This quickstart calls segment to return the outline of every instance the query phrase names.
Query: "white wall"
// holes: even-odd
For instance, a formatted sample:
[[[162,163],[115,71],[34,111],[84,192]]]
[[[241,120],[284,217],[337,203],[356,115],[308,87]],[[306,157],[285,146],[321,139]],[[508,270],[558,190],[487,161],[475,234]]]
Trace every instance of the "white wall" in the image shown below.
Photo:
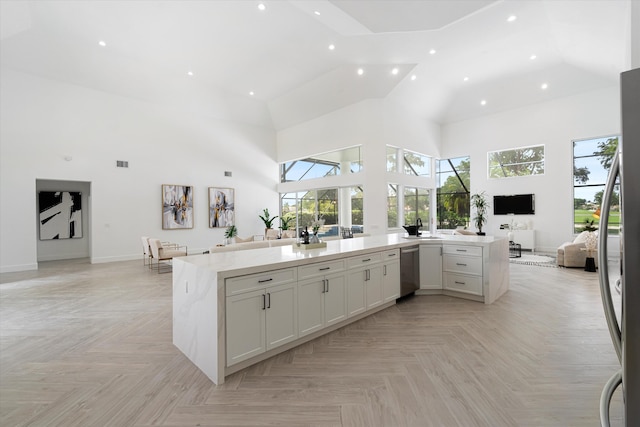
[[[278,178],[275,133],[272,129],[220,120],[191,112],[176,111],[169,107],[152,104],[33,76],[3,68],[0,81],[1,98],[0,135],[0,186],[2,197],[0,208],[0,272],[37,268],[37,230],[34,218],[36,210],[36,179],[91,182],[91,262],[104,262],[141,257],[140,235],[148,235],[189,245],[189,253],[202,250],[221,241],[224,229],[208,229],[208,186],[230,187],[236,190],[236,220],[240,236],[263,233],[263,225],[257,216],[265,206],[277,212],[276,182]],[[194,185],[194,228],[189,230],[161,230],[161,188],[162,184]],[[115,168],[116,160],[129,160],[129,169]],[[233,178],[224,177],[224,171],[233,171]],[[65,161],[64,156],[72,156],[72,161]]]
[[[438,124],[411,115],[395,103],[381,99],[370,99],[341,109],[309,121],[278,132],[278,161],[283,162],[356,145],[362,145],[363,172],[355,174],[298,183],[286,183],[278,186],[279,192],[290,192],[302,189],[323,188],[329,186],[341,186],[364,185],[364,225],[366,233],[377,234],[386,232],[387,214],[386,210],[388,174],[384,173],[386,169],[386,144],[392,145],[408,149],[432,156],[438,156],[440,129]],[[407,176],[394,177],[394,182],[405,180],[407,184],[429,187],[433,187],[434,180]]]
[[[531,223],[536,231],[536,245],[539,250],[555,251],[560,244],[573,239],[573,177],[572,140],[619,134],[620,128],[619,87],[612,87],[480,118],[444,125],[442,131],[442,154],[444,158],[471,155],[471,193],[486,191],[488,195],[535,193],[536,214],[531,216],[514,216],[515,221]],[[489,180],[487,176],[487,151],[545,144],[545,175]],[[499,228],[500,223],[508,222],[509,217],[490,215],[486,229],[488,234],[494,234]]]

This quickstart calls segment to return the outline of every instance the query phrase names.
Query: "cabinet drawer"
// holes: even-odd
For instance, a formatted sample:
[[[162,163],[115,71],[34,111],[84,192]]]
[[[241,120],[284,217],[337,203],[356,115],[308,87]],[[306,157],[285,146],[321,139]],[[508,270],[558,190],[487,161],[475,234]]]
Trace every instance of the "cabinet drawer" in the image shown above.
[[[382,261],[385,262],[395,260],[399,260],[399,249],[393,249],[395,250],[390,250],[382,252]]]
[[[481,257],[482,255],[482,247],[474,246],[452,245],[443,245],[443,252],[446,254],[452,254],[472,256],[476,256]]]
[[[467,293],[481,296],[483,295],[482,284],[482,277],[476,276],[471,276],[453,273],[445,272],[444,275],[444,283],[443,288],[459,292]]]
[[[482,257],[476,257],[453,255],[448,254],[444,256],[443,265],[444,272],[445,271],[455,272],[465,274],[482,275]]]
[[[342,271],[344,270],[344,260],[338,260],[334,261],[330,261],[318,263],[311,264],[306,266],[298,267],[298,278],[303,279],[312,277],[321,276],[332,273]]]
[[[358,267],[365,266],[376,263],[381,261],[381,253],[371,253],[373,254],[361,255],[363,256],[352,257],[347,259],[347,265],[348,269],[356,268]]]
[[[297,272],[295,268],[290,268],[286,269],[278,270],[230,278],[225,280],[226,290],[226,295],[229,296],[277,285],[293,282],[297,279]]]

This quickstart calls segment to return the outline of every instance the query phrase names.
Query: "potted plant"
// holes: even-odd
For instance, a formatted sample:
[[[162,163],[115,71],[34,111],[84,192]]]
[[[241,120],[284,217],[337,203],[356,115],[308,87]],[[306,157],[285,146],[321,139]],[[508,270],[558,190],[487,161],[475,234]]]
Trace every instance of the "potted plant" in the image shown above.
[[[259,215],[259,217],[263,222],[265,226],[265,233],[266,235],[266,230],[271,229],[272,229],[273,221],[279,217],[275,216],[271,217],[268,208],[264,208],[266,209],[263,209],[263,215]]]
[[[282,231],[287,230],[291,227],[290,226],[289,224],[292,219],[291,217],[282,216],[284,217],[280,217],[281,226],[280,227]]]
[[[225,244],[227,244],[232,243],[232,239],[237,236],[237,227],[234,225],[229,225],[231,226],[227,227],[224,233],[225,240]]]
[[[475,215],[473,219],[475,224],[478,230],[477,235],[485,235],[486,233],[482,232],[482,226],[487,222],[487,218],[489,203],[485,192],[484,191],[471,195],[471,204],[475,209]]]

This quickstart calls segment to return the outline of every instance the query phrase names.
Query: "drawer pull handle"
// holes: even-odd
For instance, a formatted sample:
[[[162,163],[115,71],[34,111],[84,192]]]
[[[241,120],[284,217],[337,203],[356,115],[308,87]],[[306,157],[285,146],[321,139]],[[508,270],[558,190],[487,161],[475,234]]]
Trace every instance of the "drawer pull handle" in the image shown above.
[[[324,268],[319,268],[319,272],[320,271],[330,270],[330,267],[322,267]]]
[[[398,255],[395,253],[391,253],[393,254],[388,254],[389,257],[392,257]]]
[[[362,262],[368,262],[372,260],[369,258],[367,259],[363,259]]]
[[[463,249],[456,249],[457,252],[467,252],[467,250]]]
[[[270,278],[268,279],[258,280],[258,283],[262,283],[269,282],[273,280],[274,279]]]
[[[266,296],[264,293],[262,296],[262,310],[266,310]]]
[[[267,308],[271,308],[271,302],[270,293],[265,294],[267,295]]]
[[[456,265],[461,266],[465,266],[466,268],[467,264],[461,263],[456,263]]]
[[[463,285],[467,284],[465,282],[455,281],[454,282],[456,284]]]

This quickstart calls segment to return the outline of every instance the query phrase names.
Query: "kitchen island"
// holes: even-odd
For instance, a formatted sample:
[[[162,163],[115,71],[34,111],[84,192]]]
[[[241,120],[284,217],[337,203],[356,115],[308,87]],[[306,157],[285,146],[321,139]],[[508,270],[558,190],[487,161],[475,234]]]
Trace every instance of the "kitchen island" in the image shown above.
[[[490,304],[507,291],[509,286],[508,239],[488,236],[426,235],[417,237],[400,234],[391,234],[330,241],[325,248],[307,250],[294,245],[175,258],[173,262],[173,343],[216,384],[223,384],[225,376],[393,305],[400,294],[400,248],[418,246],[428,260],[440,256],[440,263],[429,263],[429,268],[421,269],[421,276],[442,275],[441,287],[430,286],[415,293],[432,294],[437,293],[470,299]]]

